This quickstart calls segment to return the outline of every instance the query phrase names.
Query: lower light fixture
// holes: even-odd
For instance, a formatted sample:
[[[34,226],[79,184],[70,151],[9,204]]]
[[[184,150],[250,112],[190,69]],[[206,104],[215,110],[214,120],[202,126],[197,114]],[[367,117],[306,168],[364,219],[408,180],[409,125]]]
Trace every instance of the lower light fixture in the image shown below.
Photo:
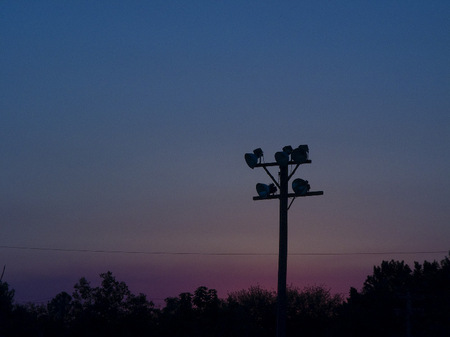
[[[258,183],[256,186],[256,190],[259,196],[259,197],[264,198],[268,197],[271,193],[272,194],[276,193],[277,189],[275,185],[273,184],[271,184],[267,185],[262,183]]]
[[[298,178],[292,182],[292,188],[296,196],[304,196],[310,190],[310,186],[308,182],[308,181]]]

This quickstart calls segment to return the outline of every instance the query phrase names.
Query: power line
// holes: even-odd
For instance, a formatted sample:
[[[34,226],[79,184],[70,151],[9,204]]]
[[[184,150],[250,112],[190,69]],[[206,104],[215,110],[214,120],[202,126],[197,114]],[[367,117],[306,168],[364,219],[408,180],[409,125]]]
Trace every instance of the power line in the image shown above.
[[[139,251],[117,250],[102,250],[82,249],[60,248],[36,247],[0,245],[0,249],[34,250],[39,251],[71,252],[82,253],[120,254],[131,254],[154,255],[183,255],[206,256],[276,256],[278,253],[266,253],[226,252],[209,253],[201,252],[181,252],[159,251]],[[437,250],[433,251],[394,251],[372,252],[315,252],[291,253],[288,255],[295,256],[340,256],[363,255],[412,255],[435,254],[445,254],[450,252],[447,250]]]

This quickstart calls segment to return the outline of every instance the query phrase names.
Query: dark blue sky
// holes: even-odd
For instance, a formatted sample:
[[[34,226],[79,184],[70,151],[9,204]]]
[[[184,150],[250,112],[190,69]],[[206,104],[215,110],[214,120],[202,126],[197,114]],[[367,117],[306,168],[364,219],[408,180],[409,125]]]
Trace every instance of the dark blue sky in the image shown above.
[[[0,223],[2,230],[0,246],[104,250],[215,253],[278,253],[278,203],[252,201],[256,182],[270,182],[263,170],[249,170],[243,159],[244,153],[262,146],[267,162],[285,145],[309,144],[312,163],[301,168],[295,176],[309,180],[313,190],[325,190],[325,196],[295,200],[289,214],[289,249],[291,253],[416,252],[449,250],[450,151],[450,3],[446,1],[345,1],[284,2],[140,1],[1,1],[0,6]],[[48,297],[70,288],[82,275],[92,279],[108,269],[130,284],[134,292],[146,292],[150,298],[162,298],[203,285],[219,289],[219,295],[256,284],[276,288],[276,255],[247,257],[77,253],[0,248],[0,265],[7,265],[5,276],[21,301]],[[443,258],[443,253],[431,254],[310,257],[290,256],[288,282],[300,286],[317,283],[345,293],[351,286],[360,287],[373,265],[384,259],[429,260]]]

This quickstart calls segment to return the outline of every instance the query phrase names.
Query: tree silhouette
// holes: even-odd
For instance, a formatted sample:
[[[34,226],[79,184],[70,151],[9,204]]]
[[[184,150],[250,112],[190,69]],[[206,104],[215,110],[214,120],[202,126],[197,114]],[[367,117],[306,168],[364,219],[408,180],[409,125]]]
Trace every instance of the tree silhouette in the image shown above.
[[[194,320],[193,322],[194,315],[193,310],[192,297],[191,293],[186,292],[181,294],[177,297],[170,297],[165,299],[166,305],[162,312],[161,322],[162,326],[163,336],[191,336],[193,332]]]
[[[338,294],[333,295],[330,290],[322,286],[307,286],[301,290],[293,287],[288,288],[287,296],[288,300],[288,331],[294,336],[296,332],[300,332],[304,336],[329,336],[333,327],[338,314],[338,310],[342,304],[343,300],[342,296]]]
[[[162,310],[163,336],[216,336],[223,335],[226,329],[223,318],[223,302],[218,298],[216,289],[209,289],[205,286],[201,286],[196,289],[193,294],[187,292],[179,294],[179,296],[166,298],[166,307]]]
[[[416,262],[412,277],[413,278],[411,288],[407,299],[410,304],[411,328],[416,336],[450,336],[450,259],[447,257],[439,263],[435,261],[431,262],[424,261],[423,266]]]
[[[62,292],[58,294],[47,304],[47,308],[49,316],[53,318],[56,322],[66,323],[70,322],[71,318],[71,312],[73,304],[72,302],[72,298],[67,292]]]
[[[11,323],[13,308],[14,290],[10,289],[8,283],[0,281],[0,336],[5,334],[9,331],[11,327]]]
[[[246,336],[272,336],[275,334],[276,310],[276,296],[275,292],[266,290],[258,286],[252,286],[247,290],[243,290],[231,293],[227,298],[227,302],[229,309],[232,313],[231,317],[234,327],[238,329],[238,331],[234,331],[238,337],[239,335]]]
[[[133,295],[125,283],[118,281],[110,271],[100,274],[101,285],[94,287],[83,277],[76,283],[72,294],[61,292],[45,305],[26,304],[20,305],[14,303],[14,292],[7,283],[0,281],[0,337],[26,336],[65,337],[79,336],[112,337],[116,336],[137,337],[143,336],[164,337],[241,337],[257,337],[274,336],[276,324],[276,293],[257,286],[230,293],[225,301],[219,298],[216,290],[201,286],[192,293],[184,292],[175,297],[166,297],[164,309],[156,309],[144,294]],[[351,287],[349,297],[343,302],[341,295],[334,295],[323,286],[312,286],[303,288],[287,287],[287,328],[288,336],[317,337],[364,336],[411,337],[446,337],[450,336],[450,259],[446,257],[440,262],[414,263],[414,270],[402,261],[382,261],[381,266],[374,266],[373,273],[367,277],[360,292]]]
[[[435,262],[426,262],[422,265],[415,263],[414,271],[402,261],[383,261],[380,266],[374,266],[373,275],[368,276],[360,293],[355,289],[351,287],[350,296],[342,311],[342,320],[346,325],[347,336],[413,336],[417,337],[424,336],[450,336],[450,262],[447,256],[441,263]]]
[[[99,287],[92,288],[89,283],[85,278],[81,278],[78,283],[74,286],[75,290],[72,296],[72,310],[73,322],[72,329],[77,335],[92,336],[121,336],[128,335],[133,331],[135,335],[143,333],[147,330],[153,328],[153,303],[146,300],[145,295],[141,294],[137,296],[131,294],[126,283],[117,281],[110,271],[100,274],[102,281]]]

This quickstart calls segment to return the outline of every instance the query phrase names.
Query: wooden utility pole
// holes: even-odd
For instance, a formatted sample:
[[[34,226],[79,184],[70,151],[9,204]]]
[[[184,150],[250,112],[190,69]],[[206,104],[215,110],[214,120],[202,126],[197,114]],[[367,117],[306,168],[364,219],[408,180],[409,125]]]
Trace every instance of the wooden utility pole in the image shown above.
[[[273,182],[272,187],[264,184],[257,184],[257,191],[259,196],[253,197],[253,200],[280,199],[279,214],[279,248],[278,271],[277,300],[277,337],[286,337],[287,307],[287,298],[286,294],[287,274],[288,236],[288,212],[290,205],[288,207],[288,199],[293,197],[292,201],[297,197],[312,196],[323,195],[323,191],[317,191],[309,192],[309,183],[300,179],[303,188],[295,191],[295,193],[288,193],[288,182],[300,165],[306,163],[312,163],[308,158],[309,151],[307,145],[301,145],[298,149],[294,150],[289,146],[283,148],[283,152],[278,152],[275,156],[277,162],[269,163],[261,163],[261,158],[263,153],[261,149],[254,150],[254,154],[249,153],[244,156],[250,168],[261,167],[265,170]],[[276,180],[266,167],[279,166],[279,181]],[[292,152],[297,150],[304,151],[304,160],[293,160],[294,154],[289,158]],[[288,169],[291,164],[296,166],[289,176]],[[280,190],[279,194],[275,194],[276,190],[275,185]],[[262,185],[262,187],[258,188],[258,185]]]
[[[287,268],[288,238],[288,165],[284,166],[280,166],[280,202],[279,211],[280,215],[279,224],[279,249],[278,272],[277,303],[277,336],[282,337],[286,336],[287,301],[286,290]]]

